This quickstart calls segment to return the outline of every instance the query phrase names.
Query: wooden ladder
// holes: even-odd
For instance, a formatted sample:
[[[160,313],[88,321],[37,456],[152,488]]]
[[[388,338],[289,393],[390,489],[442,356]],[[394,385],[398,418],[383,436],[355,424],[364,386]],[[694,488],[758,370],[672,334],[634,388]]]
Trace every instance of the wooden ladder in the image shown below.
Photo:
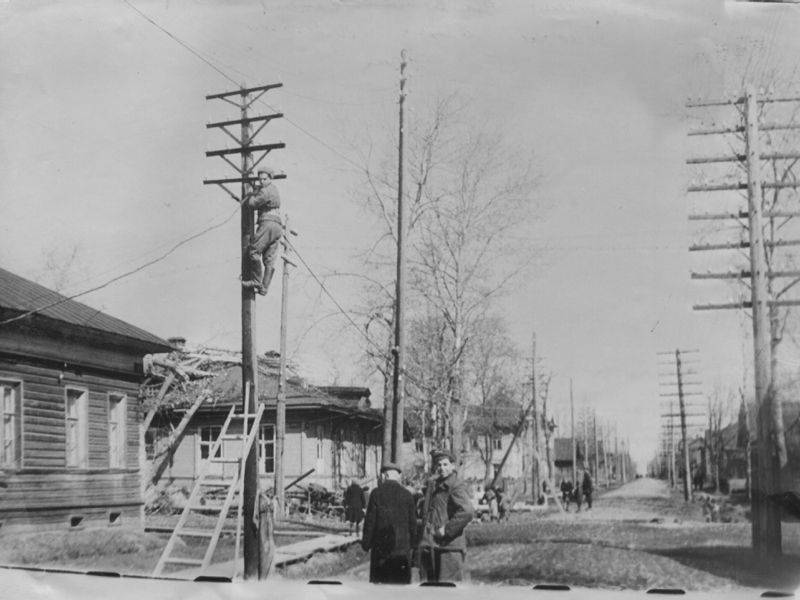
[[[228,513],[235,500],[238,510],[236,528],[234,572],[238,565],[239,542],[242,526],[243,473],[245,460],[254,442],[258,436],[260,422],[264,409],[264,403],[259,403],[257,411],[254,415],[246,413],[236,413],[236,405],[231,408],[217,438],[210,449],[208,457],[201,465],[197,479],[178,522],[153,572],[153,576],[161,576],[167,565],[199,568],[201,573],[209,567]],[[198,558],[175,556],[174,551],[177,543],[180,538],[206,538],[208,542],[202,559]],[[186,527],[187,522],[192,514],[200,514],[210,512],[217,512],[216,525],[212,529],[201,527]],[[242,454],[235,458],[216,457],[223,440],[242,440]],[[238,468],[231,479],[208,474],[211,463],[236,463]],[[220,504],[201,503],[202,493],[211,488],[224,489],[224,501]],[[233,420],[242,420],[242,434],[227,434],[228,428]],[[249,386],[246,392],[245,407],[248,403]]]

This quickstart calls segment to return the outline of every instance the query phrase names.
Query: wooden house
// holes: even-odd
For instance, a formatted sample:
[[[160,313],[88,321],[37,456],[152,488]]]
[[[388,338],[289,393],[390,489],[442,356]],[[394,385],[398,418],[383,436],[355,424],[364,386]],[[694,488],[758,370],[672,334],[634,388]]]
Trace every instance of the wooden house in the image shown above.
[[[306,384],[297,376],[288,377],[286,393],[286,426],[284,456],[284,486],[305,475],[302,484],[316,483],[330,490],[341,489],[353,478],[371,487],[375,485],[380,469],[383,419],[382,410],[369,408],[369,388],[340,388],[331,386],[321,389]],[[183,434],[159,483],[191,489],[203,461],[208,458],[209,452],[231,407],[242,403],[241,382],[241,368],[238,357],[228,362],[220,361],[203,364],[202,369],[213,373],[211,377],[190,385],[184,390],[176,389],[165,395],[161,409],[153,419],[147,433],[148,458],[153,459],[169,444],[171,433],[183,419],[200,393],[207,397],[190,419]],[[263,488],[270,489],[274,487],[276,402],[278,377],[277,360],[274,356],[261,356],[259,360],[258,399],[266,405],[258,438],[260,479]],[[225,440],[221,445],[221,458],[241,456],[241,442]],[[213,463],[209,466],[224,478],[232,475],[235,464]],[[228,433],[237,433],[232,426]]]
[[[143,506],[140,473],[140,413],[139,386],[143,378],[143,355],[168,350],[168,343],[154,335],[0,268],[0,471],[0,531],[47,528],[77,528],[91,525],[141,524]]]

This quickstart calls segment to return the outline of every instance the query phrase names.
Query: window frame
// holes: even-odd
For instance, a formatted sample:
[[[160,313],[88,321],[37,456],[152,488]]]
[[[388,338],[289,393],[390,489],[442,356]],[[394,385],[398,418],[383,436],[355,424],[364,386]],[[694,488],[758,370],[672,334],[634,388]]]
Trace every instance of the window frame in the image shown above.
[[[121,392],[109,391],[107,394],[107,417],[108,439],[108,466],[110,470],[123,469],[126,467],[127,454],[126,450],[127,442],[127,394]],[[112,439],[112,402],[115,397],[117,400],[117,407],[118,417],[116,441],[117,441],[116,464],[112,461],[114,454],[112,451],[113,446]]]
[[[208,460],[210,459],[210,451],[219,435],[221,434],[222,426],[220,425],[206,424],[208,425],[200,425],[197,432],[198,452],[198,456],[201,461]],[[216,456],[213,458],[222,458],[224,445],[222,442],[218,448]],[[203,435],[204,431],[210,431],[213,435],[212,439],[208,440],[203,440]],[[205,449],[206,456],[202,456]]]
[[[65,441],[65,468],[69,470],[84,470],[89,469],[89,389],[81,386],[67,385],[64,389]],[[70,392],[79,392],[82,399],[79,408],[79,414],[77,418],[78,428],[78,439],[77,464],[70,464],[70,445],[69,424],[72,419],[69,414],[69,406]]]
[[[275,453],[276,429],[274,425],[261,423],[259,427],[259,431],[258,442],[259,446],[258,463],[259,466],[258,471],[259,475],[274,475],[275,471],[275,462],[276,458]],[[272,437],[268,440],[264,435],[265,429],[270,428],[272,432]],[[267,471],[266,464],[267,460],[272,460],[272,469]],[[268,455],[267,450],[268,446],[272,448],[271,456]]]
[[[0,379],[0,385],[4,385],[16,390],[15,406],[15,413],[16,417],[15,421],[14,451],[13,449],[14,457],[10,463],[5,461],[5,411],[4,402],[0,399],[0,439],[0,470],[15,471],[24,469],[24,397],[23,382],[21,379],[2,376]]]

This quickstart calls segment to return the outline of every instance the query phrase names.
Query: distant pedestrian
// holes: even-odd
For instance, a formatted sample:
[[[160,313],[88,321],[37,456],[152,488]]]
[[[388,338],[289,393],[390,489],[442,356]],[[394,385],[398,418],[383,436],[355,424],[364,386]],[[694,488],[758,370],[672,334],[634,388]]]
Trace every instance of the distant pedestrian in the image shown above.
[[[573,485],[571,480],[566,480],[561,480],[560,489],[562,496],[562,501],[565,505],[565,509],[568,510],[571,498],[572,497]]]
[[[268,167],[258,169],[258,180],[255,184],[252,191],[245,196],[242,201],[243,207],[257,211],[257,229],[247,249],[247,253],[251,262],[252,280],[242,282],[245,287],[251,287],[261,295],[266,295],[275,270],[274,264],[278,251],[279,243],[283,234],[283,227],[278,210],[280,206],[280,198],[276,187],[272,182],[274,175],[274,171]]]
[[[582,490],[587,506],[587,510],[592,508],[592,503],[593,483],[590,475],[587,469],[583,474],[583,478],[581,486]]]
[[[508,520],[508,513],[509,511],[508,502],[503,491],[495,487],[495,493],[497,501],[498,511],[498,521]]]
[[[343,501],[345,515],[345,519],[349,525],[348,530],[351,535],[359,535],[360,531],[360,524],[363,519],[366,502],[365,494],[363,489],[354,478],[348,487],[345,491]]]
[[[442,582],[461,581],[465,576],[465,566],[466,544],[464,530],[473,518],[474,512],[466,483],[460,479],[455,469],[455,456],[445,449],[432,452],[433,477],[427,483],[421,514],[420,573],[423,581]]]
[[[367,508],[361,545],[365,551],[370,551],[370,572],[369,581],[373,583],[384,583],[407,584],[411,583],[411,552],[416,543],[417,521],[416,503],[413,495],[400,483],[401,473],[400,467],[393,463],[385,463],[381,470],[382,482],[371,492]]]
[[[581,486],[581,482],[577,481],[575,485],[572,492],[572,497],[576,505],[576,512],[581,512],[581,508],[583,499],[583,496]]]
[[[493,488],[488,488],[484,495],[484,499],[486,503],[489,508],[489,513],[490,521],[494,521],[498,520],[499,514],[497,495]]]

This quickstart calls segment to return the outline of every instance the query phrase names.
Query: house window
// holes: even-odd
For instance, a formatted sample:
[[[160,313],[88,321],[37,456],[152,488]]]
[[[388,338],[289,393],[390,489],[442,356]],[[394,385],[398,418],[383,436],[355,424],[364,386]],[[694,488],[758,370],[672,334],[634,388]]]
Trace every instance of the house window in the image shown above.
[[[126,414],[126,395],[110,393],[108,397],[108,425],[109,429],[108,433],[109,445],[109,468],[114,469],[123,468],[125,464],[125,448],[126,438],[125,434]]]
[[[21,402],[20,383],[0,380],[0,420],[2,424],[0,431],[0,468],[16,469],[21,467]]]
[[[503,449],[502,438],[498,437],[494,437],[492,441],[492,446],[494,450],[501,450]]]
[[[275,469],[275,429],[273,425],[262,425],[260,429],[260,436],[259,440],[260,448],[260,465],[259,470],[260,474],[273,474]]]
[[[65,412],[66,416],[66,467],[71,468],[88,468],[88,391],[74,388],[66,388]]]
[[[323,458],[323,435],[324,429],[322,425],[316,425],[316,457],[318,460]]]
[[[212,447],[221,433],[221,426],[205,426],[200,428],[200,438],[199,442],[200,454],[200,458],[204,460],[208,459]],[[215,458],[220,458],[222,455],[222,445],[221,443],[216,452]]]

